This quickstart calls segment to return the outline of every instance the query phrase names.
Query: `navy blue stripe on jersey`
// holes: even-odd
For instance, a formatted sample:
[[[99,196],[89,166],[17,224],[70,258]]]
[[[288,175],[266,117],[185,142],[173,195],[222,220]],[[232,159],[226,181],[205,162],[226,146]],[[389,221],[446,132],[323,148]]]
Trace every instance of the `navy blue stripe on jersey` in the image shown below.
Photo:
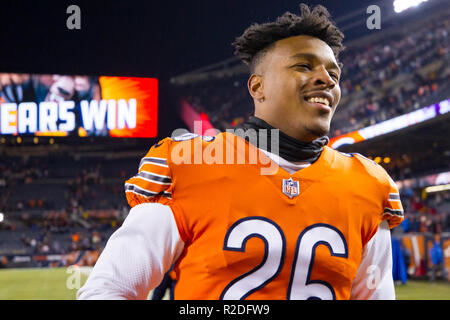
[[[152,173],[145,171],[141,171],[134,177],[143,179],[147,181],[159,184],[165,184],[170,185],[172,182],[171,178],[168,176],[159,175],[154,173]]]
[[[394,200],[392,201],[399,200],[400,200],[400,195],[396,193],[390,193],[389,196],[388,200]]]
[[[387,207],[383,209],[385,214],[389,214],[399,216],[403,216],[403,210],[397,209],[392,209]]]
[[[144,157],[140,162],[139,166],[139,170],[144,164],[148,163],[160,166],[167,167],[168,167],[167,160],[163,158],[149,157]]]
[[[144,197],[149,198],[157,196],[164,196],[170,198],[171,198],[171,193],[169,192],[164,191],[158,192],[152,192],[141,188],[133,184],[125,184],[125,192],[131,192]]]

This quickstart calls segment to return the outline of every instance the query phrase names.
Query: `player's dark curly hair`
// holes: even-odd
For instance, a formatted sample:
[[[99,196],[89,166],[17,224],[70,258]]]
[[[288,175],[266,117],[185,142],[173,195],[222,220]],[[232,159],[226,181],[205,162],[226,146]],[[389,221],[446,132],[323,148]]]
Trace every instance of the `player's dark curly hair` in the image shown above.
[[[327,43],[331,48],[337,60],[340,52],[345,48],[342,43],[344,35],[330,19],[330,15],[327,9],[321,5],[317,5],[311,10],[308,5],[301,3],[300,6],[301,16],[288,12],[277,18],[275,22],[269,22],[261,24],[256,23],[247,28],[241,36],[237,37],[232,44],[235,49],[235,55],[250,67],[250,72],[253,73],[256,66],[264,55],[270,50],[276,41],[293,36],[306,35],[318,38]]]

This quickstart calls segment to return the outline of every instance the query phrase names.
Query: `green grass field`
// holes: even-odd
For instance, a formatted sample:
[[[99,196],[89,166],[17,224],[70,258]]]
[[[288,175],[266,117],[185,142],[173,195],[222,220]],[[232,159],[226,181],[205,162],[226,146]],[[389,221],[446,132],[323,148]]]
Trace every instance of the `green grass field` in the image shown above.
[[[67,268],[43,268],[41,269],[4,269],[0,270],[0,300],[71,300],[75,299],[76,289],[68,289],[66,285],[67,281],[72,274],[66,274]],[[80,281],[81,285],[86,281],[87,275],[80,273]]]
[[[0,300],[70,300],[75,299],[76,289],[68,289],[71,287],[76,287],[85,283],[88,271],[76,273],[67,273],[68,268],[46,268],[44,269],[4,269],[0,270]],[[442,282],[430,283],[426,281],[410,281],[405,285],[401,285],[396,287],[397,300],[450,300],[450,283],[446,282]]]

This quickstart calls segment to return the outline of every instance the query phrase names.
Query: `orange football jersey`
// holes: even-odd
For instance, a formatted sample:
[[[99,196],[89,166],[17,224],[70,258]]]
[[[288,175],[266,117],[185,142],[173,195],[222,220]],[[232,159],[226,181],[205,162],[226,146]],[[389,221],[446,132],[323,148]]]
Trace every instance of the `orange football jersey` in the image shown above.
[[[174,295],[175,299],[349,299],[353,281],[360,263],[363,248],[376,232],[381,221],[388,218],[391,228],[402,222],[403,212],[398,191],[394,183],[382,167],[358,154],[344,154],[325,146],[319,159],[310,166],[291,174],[273,163],[270,158],[253,145],[232,133],[221,133],[214,137],[189,136],[179,139],[166,138],[155,145],[141,161],[138,174],[125,182],[127,200],[131,206],[147,202],[158,202],[171,207],[181,238],[185,244],[184,250],[175,265],[176,284]],[[261,174],[263,168],[272,170],[272,174]],[[258,161],[251,161],[254,154]]]

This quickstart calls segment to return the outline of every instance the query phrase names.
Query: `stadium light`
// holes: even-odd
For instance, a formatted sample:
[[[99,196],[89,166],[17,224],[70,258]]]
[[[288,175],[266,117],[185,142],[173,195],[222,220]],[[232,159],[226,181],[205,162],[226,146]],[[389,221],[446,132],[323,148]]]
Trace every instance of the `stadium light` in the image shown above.
[[[428,1],[429,0],[396,0],[393,2],[394,10],[397,14],[398,13],[402,12],[412,7],[414,7],[420,4],[420,3]]]
[[[2,213],[0,213],[0,223],[4,221],[4,214]]]
[[[425,192],[428,193],[444,191],[446,190],[450,190],[450,184],[447,184],[443,185],[432,186],[425,188]]]

